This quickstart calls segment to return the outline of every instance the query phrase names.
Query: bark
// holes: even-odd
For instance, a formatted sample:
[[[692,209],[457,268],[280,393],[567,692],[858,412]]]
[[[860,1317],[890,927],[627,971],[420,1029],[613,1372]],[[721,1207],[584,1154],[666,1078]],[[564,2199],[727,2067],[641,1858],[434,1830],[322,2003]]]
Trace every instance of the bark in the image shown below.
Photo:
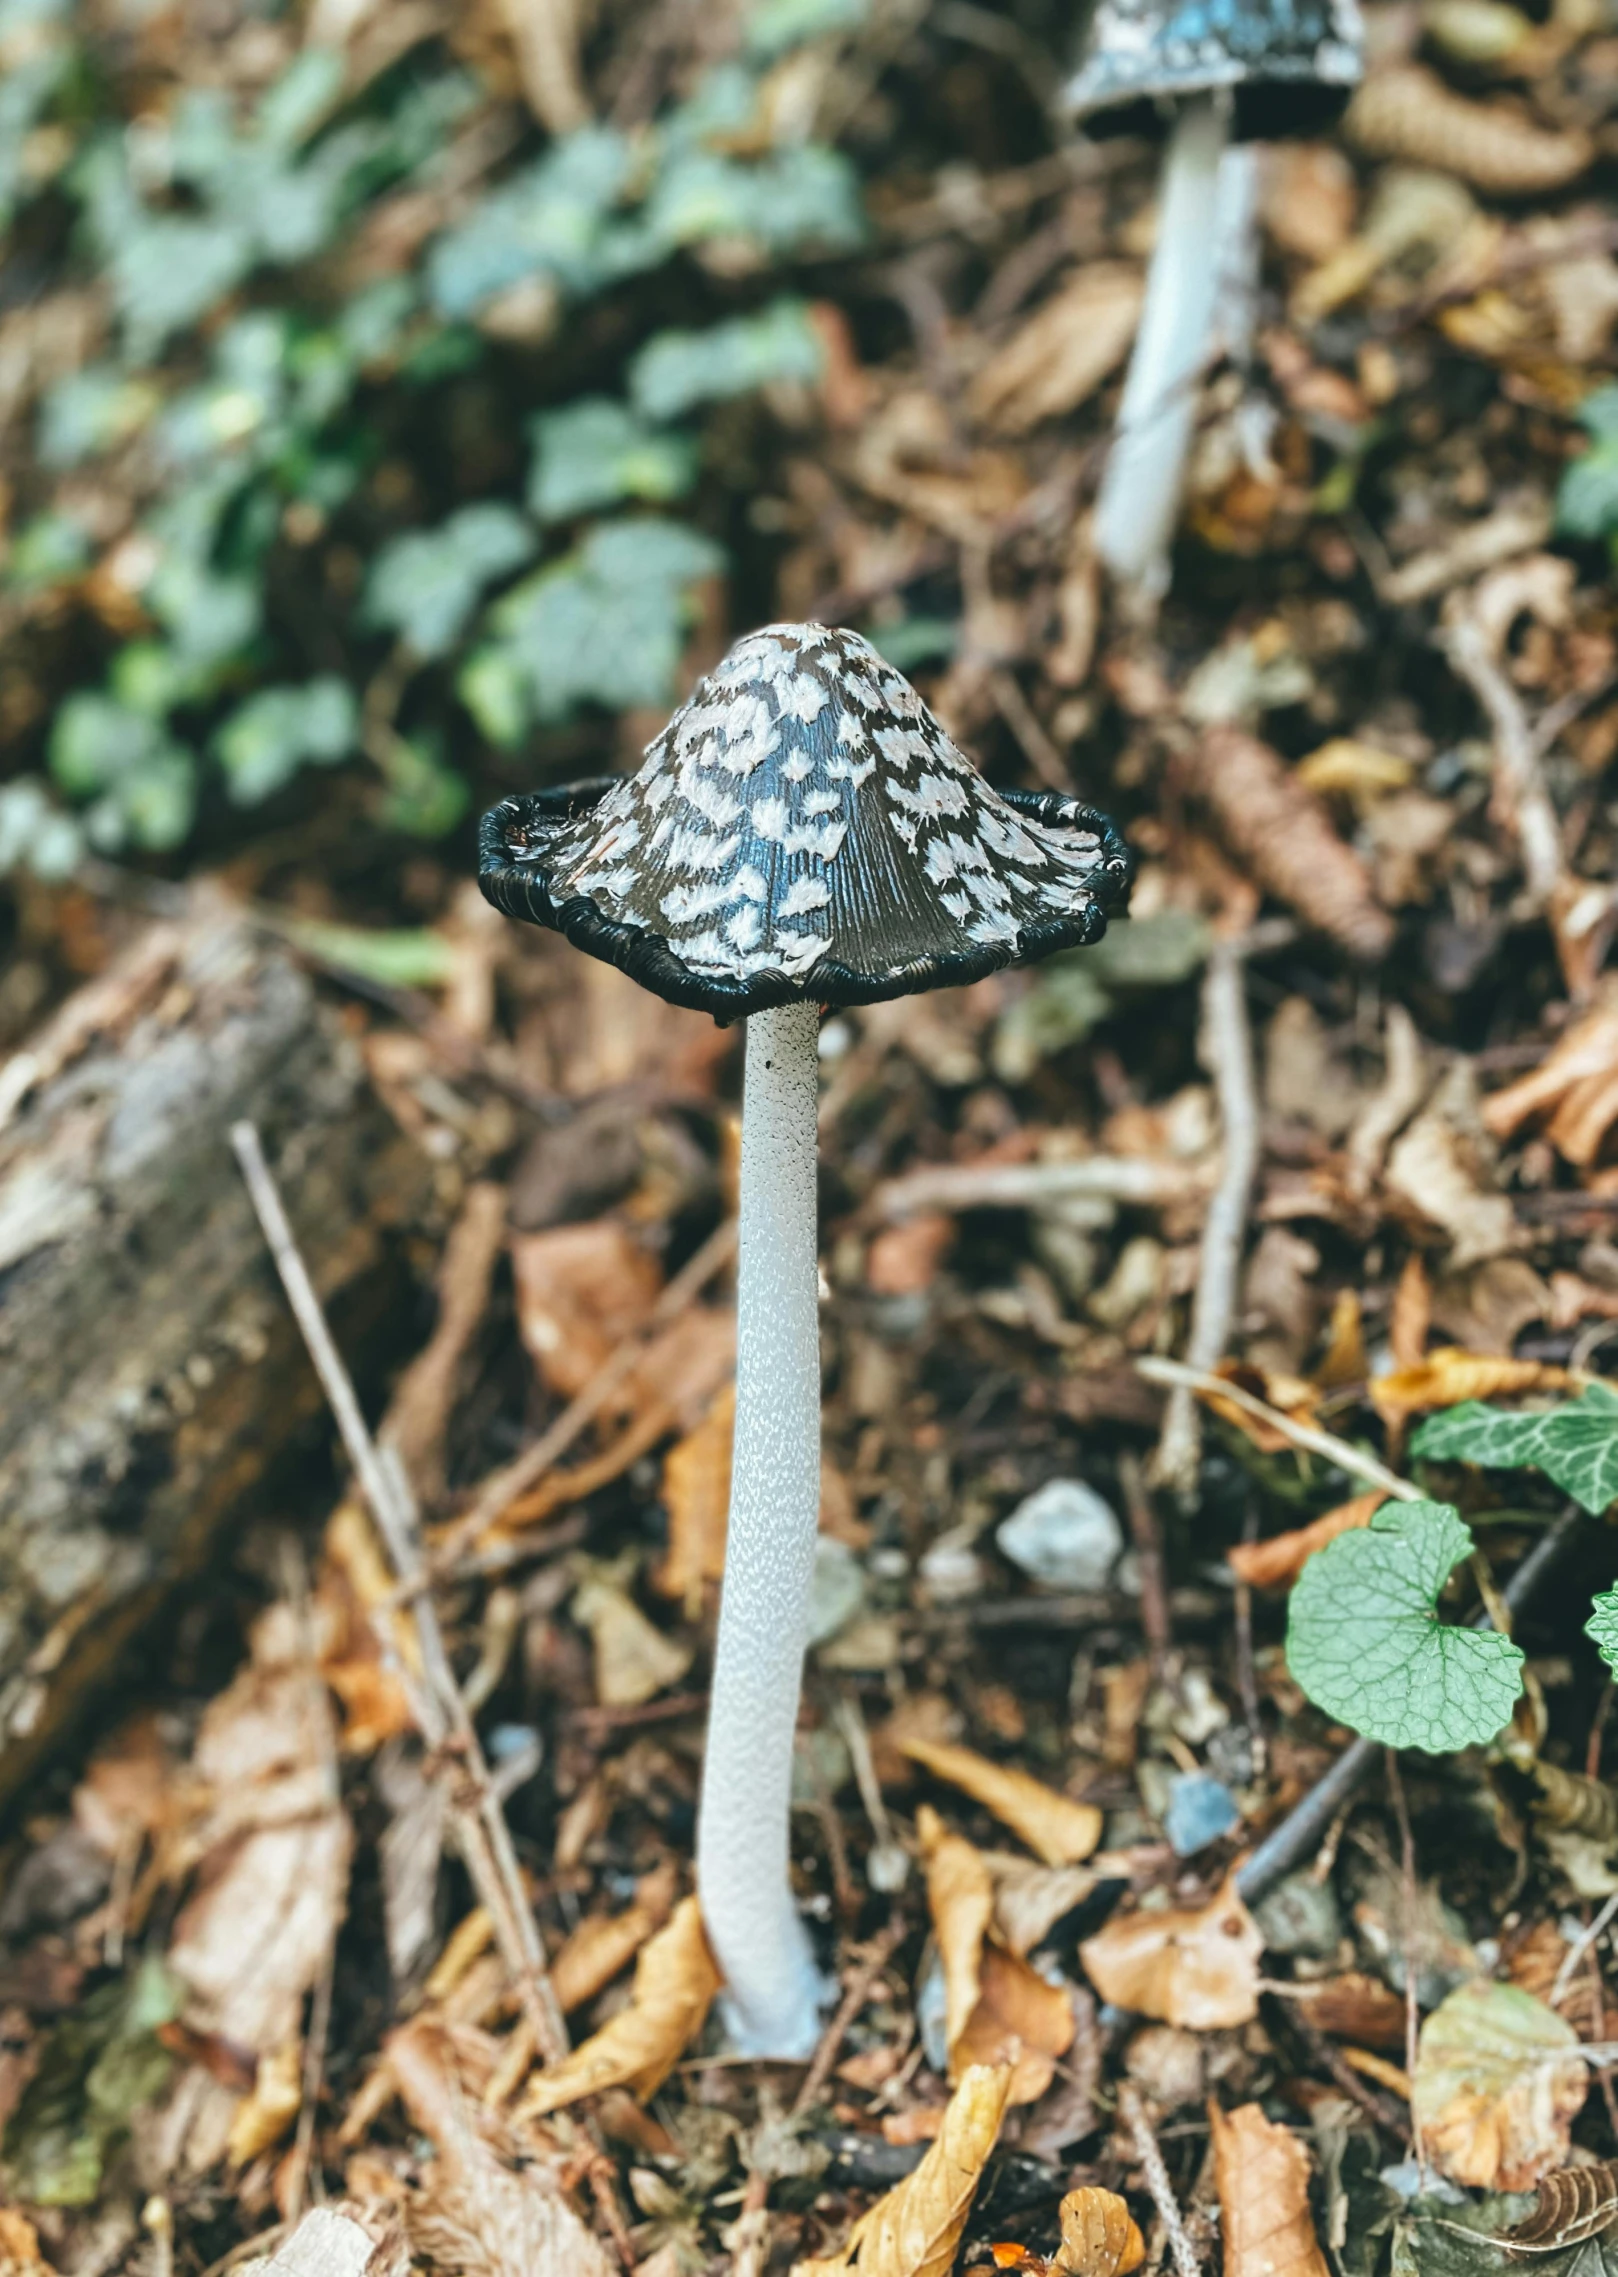
[[[320,1394],[273,1272],[226,1135],[237,1117],[257,1122],[319,1289],[356,1343],[384,1332],[403,1269],[397,1233],[423,1198],[428,1167],[371,1094],[357,1053],[292,958],[236,919],[214,912],[182,925],[156,925],[105,974],[69,1001],[29,1047],[0,1069],[0,1808],[12,1798],[174,1585],[200,1570],[223,1523],[250,1518],[278,1459],[320,1409]]]

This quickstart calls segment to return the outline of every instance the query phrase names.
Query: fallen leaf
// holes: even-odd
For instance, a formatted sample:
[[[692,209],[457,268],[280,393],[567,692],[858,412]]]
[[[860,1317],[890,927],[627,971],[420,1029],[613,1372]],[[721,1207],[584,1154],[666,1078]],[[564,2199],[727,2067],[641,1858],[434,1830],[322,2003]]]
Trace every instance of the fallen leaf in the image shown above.
[[[1101,1999],[1144,2016],[1195,2030],[1227,2029],[1253,2020],[1258,2010],[1258,1971],[1264,1940],[1230,1880],[1206,1906],[1141,1912],[1114,1919],[1080,1946],[1080,1959]]]
[[[1401,2052],[1405,2044],[1406,2016],[1404,2000],[1380,1978],[1350,1970],[1340,1975],[1293,1986],[1288,1992],[1305,2018],[1327,2036],[1385,2052]]]
[[[1227,1561],[1240,1580],[1253,1587],[1275,1589],[1291,1586],[1311,1555],[1340,1534],[1365,1525],[1387,1498],[1386,1490],[1376,1489],[1338,1505],[1305,1526],[1259,1542],[1234,1545],[1227,1553]]]
[[[1389,1324],[1389,1344],[1397,1369],[1401,1371],[1418,1367],[1425,1357],[1432,1316],[1432,1294],[1431,1281],[1420,1253],[1412,1250],[1402,1269],[1393,1294]]]
[[[1609,2161],[1558,2170],[1544,2177],[1537,2186],[1535,2208],[1505,2234],[1501,2242],[1520,2251],[1569,2248],[1595,2236],[1610,2235],[1618,2225],[1618,2162]]]
[[[420,2019],[388,2037],[385,2051],[412,2124],[435,2144],[439,2156],[424,2167],[424,2187],[404,2200],[402,2211],[412,2247],[439,2267],[465,2277],[605,2277],[618,2277],[618,2265],[571,2205],[556,2175],[531,2158],[515,2171],[496,2152],[485,2131],[496,2123],[462,2082],[456,2041],[442,2029]]]
[[[956,1220],[940,1212],[919,1212],[915,1216],[880,1231],[871,1241],[866,1258],[866,1282],[873,1294],[888,1297],[919,1295],[931,1287],[943,1259],[956,1238]]]
[[[234,2113],[227,2144],[227,2157],[232,2166],[245,2166],[284,2137],[295,2119],[302,2104],[302,2048],[295,2040],[259,2060],[254,2087]]]
[[[1346,797],[1362,809],[1381,797],[1410,786],[1414,771],[1410,760],[1351,738],[1333,738],[1297,763],[1293,773],[1304,786],[1318,795]]]
[[[1329,2269],[1316,2237],[1308,2203],[1309,2155],[1291,2130],[1268,2119],[1258,2104],[1247,2104],[1228,2114],[1211,2100],[1208,2104],[1220,2205],[1225,2277],[1329,2277]]]
[[[580,1625],[589,1631],[593,1643],[596,1698],[603,1707],[637,1708],[682,1680],[689,1671],[694,1657],[692,1649],[663,1636],[624,1589],[603,1577],[593,1576],[582,1583],[573,1596],[571,1611]]]
[[[1589,2083],[1573,2026],[1521,1987],[1479,1979],[1458,1987],[1422,2023],[1411,2106],[1429,2155],[1442,2173],[1457,2182],[1484,2189],[1523,2190],[1568,2159],[1571,2123],[1583,2104]]]
[[[552,1988],[564,2015],[589,2003],[609,1984],[668,1919],[673,1905],[677,1876],[671,1863],[641,1878],[633,1902],[620,1913],[589,1915],[575,1928],[555,1954],[549,1972]]]
[[[1059,2207],[1062,2243],[1050,2267],[1071,2277],[1128,2277],[1146,2257],[1142,2235],[1124,2199],[1105,2189],[1090,2187],[1068,2192]]]
[[[1564,186],[1591,165],[1596,145],[1581,129],[1555,132],[1539,127],[1517,107],[1502,103],[1475,103],[1453,93],[1436,74],[1416,64],[1403,64],[1372,73],[1356,92],[1341,127],[1350,144],[1375,157],[1395,160],[1408,167],[1431,168],[1498,195],[1540,194]]]
[[[947,1830],[935,1811],[924,1804],[916,1815],[917,1838],[925,1868],[928,1902],[945,1985],[945,2045],[953,2051],[978,2003],[983,1946],[993,1913],[993,1882],[985,1859],[972,1843]]]
[[[387,1740],[415,1730],[408,1694],[397,1672],[386,1664],[377,1631],[379,1622],[405,1670],[420,1675],[419,1645],[411,1612],[396,1603],[394,1578],[361,1500],[346,1498],[327,1522],[314,1608],[321,1676],[342,1705],[345,1719],[341,1742],[345,1754],[369,1756]]]
[[[643,1326],[659,1294],[661,1277],[656,1263],[627,1227],[610,1218],[587,1223],[552,1226],[535,1233],[515,1234],[510,1243],[522,1340],[546,1386],[564,1400],[575,1396],[624,1339]]]
[[[1450,1266],[1453,1271],[1520,1246],[1521,1238],[1510,1199],[1489,1187],[1490,1169],[1467,1089],[1466,1071],[1460,1068],[1429,1105],[1391,1146],[1383,1176],[1389,1198],[1404,1205],[1419,1227],[1435,1227],[1448,1235],[1452,1244]]]
[[[1143,280],[1135,267],[1115,262],[1096,262],[1077,270],[980,369],[968,393],[971,414],[1003,434],[1020,435],[1084,402],[1125,356],[1136,332],[1143,296]]]
[[[1056,1923],[1091,1894],[1102,1877],[1096,1866],[1045,1867],[1007,1854],[990,1854],[988,1861],[994,1884],[994,1929],[1009,1951],[1025,1955],[1039,1945]]]
[[[0,2277],[37,2277],[37,2273],[49,2273],[49,2268],[40,2251],[37,2233],[32,2224],[16,2211],[0,2206]]]
[[[1428,1353],[1419,1363],[1370,1380],[1368,1398],[1385,1424],[1392,1427],[1416,1412],[1532,1391],[1569,1390],[1576,1382],[1565,1369],[1547,1363],[1471,1352],[1454,1347],[1441,1347]]]
[[[238,2277],[409,2277],[408,2244],[393,2217],[351,2203],[312,2208],[276,2246],[273,2254],[235,2263]]]
[[[975,2067],[961,2077],[934,2141],[915,2171],[888,2193],[856,2224],[840,2256],[796,2264],[792,2277],[949,2277],[982,2171],[997,2141],[1011,2086],[1011,2067]]]
[[[723,1576],[730,1490],[735,1394],[733,1379],[722,1385],[695,1426],[670,1449],[664,1464],[663,1497],[668,1516],[669,1538],[667,1554],[651,1574],[652,1586],[662,1595],[679,1602],[688,1620],[697,1618]],[[870,1532],[855,1515],[851,1491],[831,1460],[822,1456],[819,1529],[856,1547],[865,1547]]]
[[[999,1765],[965,1748],[914,1737],[899,1741],[902,1754],[987,1808],[1049,1867],[1078,1864],[1090,1856],[1099,1842],[1104,1822],[1102,1812],[1093,1805],[1072,1801],[1022,1771]]]
[[[627,2086],[644,2102],[656,2091],[703,2025],[720,1981],[709,1949],[697,1900],[691,1896],[680,1903],[669,1922],[640,1953],[630,2004],[560,2063],[532,2080],[519,2109],[524,2117],[540,2117],[608,2087]]]
[[[1486,1127],[1496,1138],[1509,1139],[1528,1121],[1549,1114],[1549,1137],[1567,1159],[1584,1168],[1594,1161],[1611,1123],[1618,1118],[1618,1096],[1607,1097],[1618,1078],[1618,988],[1609,985],[1594,1006],[1573,1023],[1537,1067],[1488,1099],[1481,1110]]]

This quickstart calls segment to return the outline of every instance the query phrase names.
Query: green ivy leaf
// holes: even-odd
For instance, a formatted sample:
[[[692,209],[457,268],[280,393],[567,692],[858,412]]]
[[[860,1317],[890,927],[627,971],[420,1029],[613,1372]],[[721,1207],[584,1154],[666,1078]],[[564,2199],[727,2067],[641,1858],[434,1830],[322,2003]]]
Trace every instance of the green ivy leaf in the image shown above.
[[[146,1958],[128,1978],[99,1987],[59,2021],[45,2042],[40,2061],[3,2132],[3,2174],[16,2197],[39,2206],[90,2206],[98,2194],[106,2158],[137,2112],[160,2094],[173,2062],[155,2035],[180,2012],[180,1988],[158,1959]]]
[[[83,833],[77,821],[53,803],[44,785],[35,777],[22,775],[0,786],[0,877],[23,869],[46,881],[60,881],[73,873],[83,856]]]
[[[1578,418],[1592,439],[1590,447],[1567,466],[1562,477],[1557,501],[1557,529],[1564,535],[1597,539],[1618,531],[1618,385],[1597,390],[1580,407]]]
[[[304,764],[334,765],[356,748],[359,712],[347,683],[334,676],[323,676],[304,685],[262,689],[241,705],[219,731],[214,745],[234,804],[258,804],[282,788]]]
[[[595,702],[613,710],[659,706],[669,701],[691,607],[691,588],[699,578],[719,572],[725,557],[713,542],[680,524],[646,517],[628,517],[593,528],[577,551],[515,587],[489,614],[494,643],[476,653],[459,679],[460,693],[485,733],[509,742],[528,723],[560,721],[580,703]]]
[[[195,766],[189,753],[169,736],[160,722],[96,691],[70,697],[57,715],[50,744],[51,771],[69,796],[95,798],[84,823],[90,842],[103,852],[114,853],[129,844],[159,852],[181,843],[189,831],[195,810]]]
[[[704,330],[661,332],[645,345],[630,367],[630,390],[637,407],[646,417],[660,421],[676,417],[703,401],[732,397],[782,379],[818,382],[824,366],[824,347],[803,301],[782,297],[757,315],[736,318]]]
[[[1476,1402],[1466,1402],[1427,1420],[1412,1438],[1412,1452],[1426,1460],[1455,1461],[1491,1468],[1537,1467],[1592,1515],[1604,1512],[1618,1497],[1618,1396],[1602,1385],[1593,1385],[1577,1400],[1535,1415],[1505,1413]]]
[[[696,448],[687,436],[655,430],[626,406],[606,397],[586,397],[556,412],[541,415],[532,423],[536,449],[528,494],[528,506],[542,522],[562,521],[630,497],[664,504],[688,492],[697,474]]]
[[[534,533],[522,515],[510,506],[488,503],[464,508],[435,531],[405,535],[384,547],[374,563],[366,597],[366,614],[371,622],[398,631],[420,658],[446,655],[455,645],[486,587],[528,559],[535,549]]]
[[[753,0],[745,19],[745,42],[752,55],[769,58],[814,39],[860,27],[869,17],[869,0]]]
[[[1473,1534],[1449,1505],[1405,1502],[1386,1505],[1366,1527],[1343,1534],[1309,1559],[1291,1595],[1286,1652],[1290,1673],[1315,1704],[1365,1737],[1395,1747],[1439,1753],[1484,1743],[1508,1722],[1521,1687],[1522,1651],[1499,1632],[1447,1626],[1436,1618],[1437,1599],[1450,1570],[1473,1549]]]

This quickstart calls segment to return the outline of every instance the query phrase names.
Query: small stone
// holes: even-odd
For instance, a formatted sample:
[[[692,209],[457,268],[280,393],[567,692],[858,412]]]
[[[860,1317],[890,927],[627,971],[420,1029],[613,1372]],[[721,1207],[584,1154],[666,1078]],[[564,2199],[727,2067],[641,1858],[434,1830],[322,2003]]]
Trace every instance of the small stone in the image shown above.
[[[1203,1772],[1182,1773],[1171,1781],[1169,1800],[1164,1816],[1164,1828],[1173,1849],[1181,1857],[1192,1856],[1230,1831],[1240,1823],[1240,1813],[1232,1794],[1222,1783]]]
[[[810,1603],[810,1644],[823,1645],[845,1627],[864,1606],[865,1582],[856,1554],[848,1545],[824,1533],[817,1539]]]
[[[1034,1581],[1052,1589],[1091,1592],[1106,1589],[1123,1545],[1123,1532],[1115,1513],[1098,1492],[1077,1480],[1056,1478],[1025,1499],[997,1529],[996,1540],[1003,1554]]]
[[[972,1535],[967,1529],[954,1529],[932,1542],[919,1561],[918,1575],[923,1591],[933,1604],[963,1603],[981,1594],[986,1578],[983,1564],[972,1546]]]

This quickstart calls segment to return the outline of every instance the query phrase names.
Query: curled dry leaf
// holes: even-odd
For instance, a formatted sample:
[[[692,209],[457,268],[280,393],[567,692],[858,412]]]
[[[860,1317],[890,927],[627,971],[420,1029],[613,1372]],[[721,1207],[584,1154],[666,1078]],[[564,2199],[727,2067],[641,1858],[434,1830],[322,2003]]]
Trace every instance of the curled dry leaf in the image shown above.
[[[520,2106],[523,2117],[540,2117],[611,2086],[629,2087],[643,2102],[656,2091],[703,2025],[720,1982],[705,1935],[696,1898],[686,1898],[640,1954],[630,2005],[557,2065],[534,2079]]]
[[[1089,1897],[1102,1877],[1097,1866],[1044,1867],[1001,1853],[988,1859],[994,1883],[994,1928],[1001,1941],[1014,1953],[1027,1954],[1041,1942],[1059,1920]]]
[[[1376,1489],[1338,1505],[1305,1526],[1259,1542],[1234,1545],[1227,1553],[1227,1561],[1238,1578],[1254,1588],[1277,1589],[1291,1586],[1310,1556],[1342,1533],[1365,1526],[1387,1498],[1385,1490]]]
[[[1562,1156],[1579,1167],[1589,1167],[1595,1160],[1610,1128],[1618,1121],[1618,989],[1612,989],[1571,1026],[1537,1067],[1487,1100],[1481,1110],[1486,1127],[1497,1139],[1510,1139],[1531,1119],[1549,1115],[1547,1134]]]
[[[1593,2237],[1609,2235],[1618,2225],[1618,2162],[1606,2161],[1583,2167],[1561,2169],[1544,2177],[1538,2184],[1534,2210],[1507,2232],[1502,2242],[1520,2249],[1567,2249]]]
[[[601,1705],[616,1708],[636,1708],[680,1682],[689,1671],[694,1656],[692,1650],[664,1636],[626,1592],[614,1582],[600,1575],[587,1578],[575,1592],[571,1609],[576,1620],[592,1635],[596,1694]]]
[[[1268,2120],[1258,2104],[1247,2104],[1228,2114],[1210,2100],[1209,2110],[1222,2221],[1225,2277],[1329,2277],[1328,2267],[1316,2237],[1308,2203],[1309,2158],[1301,2142],[1285,2127]]]
[[[1011,2066],[974,2067],[965,2073],[954,2092],[937,2136],[918,2167],[856,2224],[840,2256],[797,2264],[792,2277],[948,2277],[982,2172],[997,2141],[1011,2086]]]
[[[1432,72],[1414,64],[1375,72],[1356,93],[1342,125],[1348,140],[1370,155],[1438,169],[1488,192],[1507,195],[1550,191],[1566,185],[1589,167],[1596,150],[1591,138],[1581,131],[1550,132],[1536,125],[1516,107],[1501,103],[1477,104],[1456,95]]]
[[[1114,1920],[1080,1946],[1080,1958],[1101,1999],[1150,2018],[1195,2030],[1227,2029],[1253,2020],[1258,2008],[1258,1971],[1264,1940],[1230,1879],[1209,1904],[1197,1908],[1141,1911]]]
[[[641,1878],[633,1902],[619,1914],[592,1914],[579,1923],[554,1956],[549,1972],[552,1988],[565,2015],[595,1999],[668,1919],[673,1905],[677,1876],[670,1863]]]
[[[969,392],[968,403],[974,417],[1005,434],[1020,435],[1082,403],[1125,357],[1137,327],[1143,295],[1142,277],[1135,267],[1111,261],[1087,264],[1046,301],[980,370]]]
[[[1059,2208],[1062,2242],[1051,2266],[1069,2277],[1126,2277],[1145,2260],[1144,2240],[1123,2199],[1110,2191],[1092,2187],[1075,2190],[1064,2197]]]
[[[1443,1347],[1428,1353],[1420,1362],[1372,1380],[1367,1389],[1370,1401],[1385,1424],[1393,1426],[1416,1412],[1532,1391],[1572,1390],[1575,1381],[1565,1369],[1546,1363]]]
[[[1322,802],[1299,782],[1275,750],[1235,726],[1217,726],[1205,735],[1189,763],[1188,788],[1212,813],[1227,844],[1255,881],[1363,962],[1376,963],[1393,943],[1394,923],[1376,901],[1363,862],[1338,835]]]
[[[1347,1971],[1340,1975],[1293,1985],[1287,1993],[1301,2015],[1326,2036],[1384,2052],[1400,2052],[1405,2045],[1406,2017],[1404,2001],[1383,1979],[1358,1971]]]
[[[915,1737],[899,1741],[900,1751],[936,1777],[958,1788],[1001,1820],[1049,1867],[1079,1864],[1094,1852],[1103,1828],[1103,1814],[1095,1806],[1074,1801],[1021,1771],[1000,1766],[968,1749]]]
[[[524,1344],[547,1387],[564,1400],[574,1398],[624,1338],[643,1326],[657,1298],[661,1277],[656,1263],[626,1227],[611,1218],[588,1223],[554,1226],[535,1233],[514,1235],[511,1244],[519,1325]]]
[[[918,1833],[926,1868],[928,1898],[945,1986],[945,2035],[952,2080],[974,2066],[1013,2064],[1010,2100],[1018,2104],[1036,2102],[1050,2084],[1056,2063],[1072,2044],[1076,2027],[1068,1988],[1047,1982],[1025,1959],[988,1941],[994,1902],[990,1865],[970,1842],[946,1830],[936,1814],[924,1805],[918,1816]]]
[[[411,2123],[434,2143],[439,2155],[423,2168],[423,2187],[405,2202],[404,2217],[411,2245],[440,2267],[465,2277],[615,2277],[616,2264],[570,2203],[557,2174],[533,2158],[515,2170],[498,2154],[490,2133],[500,2123],[482,2109],[464,2081],[454,2041],[441,2027],[420,2019],[390,2036],[385,2050]]]
[[[1515,1985],[1477,1980],[1457,1987],[1422,2024],[1412,2088],[1412,2110],[1434,2163],[1449,2179],[1481,2189],[1524,2190],[1568,2158],[1571,2124],[1585,2100],[1589,2076],[1573,2028],[1542,2001]]]

